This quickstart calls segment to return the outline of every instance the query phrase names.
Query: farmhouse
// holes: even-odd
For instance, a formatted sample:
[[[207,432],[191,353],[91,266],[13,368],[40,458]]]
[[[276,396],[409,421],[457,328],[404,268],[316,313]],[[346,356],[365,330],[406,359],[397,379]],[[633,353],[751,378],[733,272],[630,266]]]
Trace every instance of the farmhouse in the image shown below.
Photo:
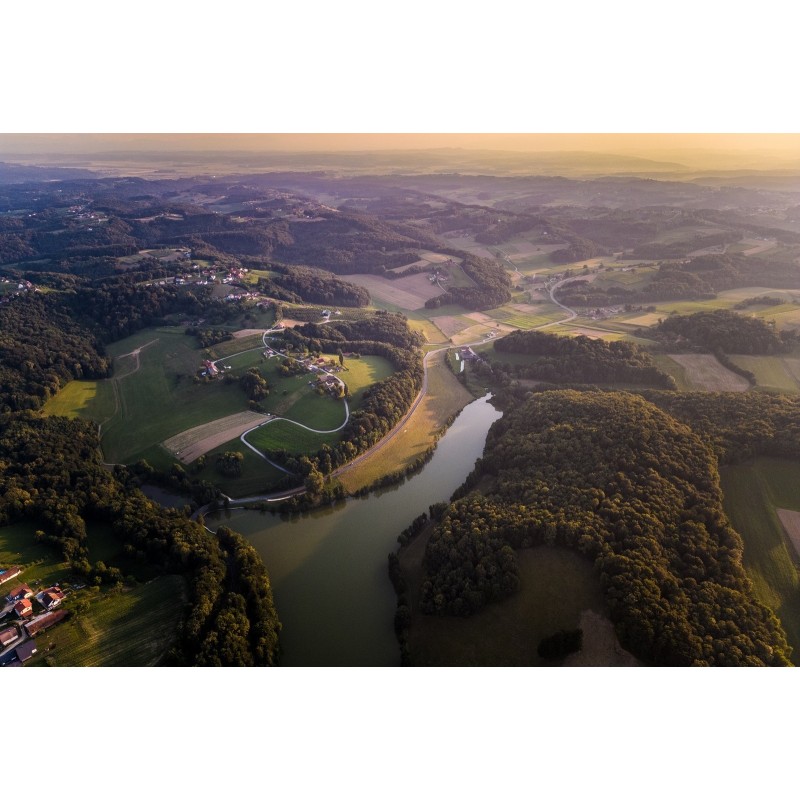
[[[10,603],[14,603],[20,600],[28,598],[34,595],[34,593],[27,584],[22,584],[11,592],[6,597],[6,601]]]
[[[59,610],[57,611],[47,612],[24,624],[24,626],[30,637],[34,637],[38,633],[51,627],[59,622],[66,617],[69,612],[66,610]]]
[[[13,610],[19,618],[24,618],[30,616],[33,612],[32,602],[28,599],[23,599],[16,603]]]
[[[471,347],[462,347],[459,352],[460,356],[463,361],[474,361],[479,359],[478,355],[473,351]]]
[[[17,566],[13,566],[6,569],[0,571],[0,584],[12,579],[22,573],[22,568]]]
[[[19,633],[16,627],[8,627],[0,632],[0,648],[3,648],[19,638]]]

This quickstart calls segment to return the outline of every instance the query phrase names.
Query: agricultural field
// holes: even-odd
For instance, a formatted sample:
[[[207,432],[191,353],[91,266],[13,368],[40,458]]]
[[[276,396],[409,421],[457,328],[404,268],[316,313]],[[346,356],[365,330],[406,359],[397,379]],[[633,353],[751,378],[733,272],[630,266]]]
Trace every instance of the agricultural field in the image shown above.
[[[743,564],[754,585],[757,597],[774,611],[781,621],[793,651],[792,662],[800,666],[800,577],[798,573],[798,559],[781,523],[777,509],[800,511],[800,463],[777,458],[759,458],[746,463],[719,467],[724,508],[734,527],[744,540]]]
[[[731,391],[738,392],[747,391],[750,387],[749,382],[743,377],[725,368],[712,354],[670,354],[669,357],[684,369],[685,380],[693,390],[708,391]]]
[[[163,445],[168,451],[185,464],[191,463],[200,456],[231,440],[240,436],[248,430],[262,423],[266,420],[264,415],[249,411],[244,411],[185,431],[164,441]]]
[[[759,389],[789,393],[800,393],[800,359],[776,356],[759,356],[731,355],[730,360],[736,365],[752,372],[756,376],[757,385]]]
[[[277,419],[256,429],[245,438],[248,442],[262,451],[277,450],[285,450],[293,454],[304,455],[316,453],[323,444],[335,444],[342,438],[339,433],[321,434],[307,430],[287,420]]]
[[[182,328],[157,328],[146,330],[110,346],[109,353],[114,357],[115,377],[105,381],[72,381],[45,406],[45,413],[81,416],[102,423],[101,440],[106,459],[115,463],[130,463],[142,458],[158,468],[169,468],[176,451],[181,451],[181,459],[188,463],[201,453],[183,453],[189,446],[197,447],[197,429],[209,425],[216,430],[220,420],[230,422],[231,417],[245,424],[238,415],[249,414],[247,397],[235,382],[227,384],[227,375],[235,377],[257,365],[270,385],[270,394],[261,402],[267,412],[286,417],[319,430],[331,430],[340,426],[345,420],[344,404],[327,396],[319,397],[309,385],[309,374],[283,378],[278,372],[279,358],[264,359],[259,333],[223,342],[206,351],[196,348],[196,340],[184,333]],[[392,368],[387,360],[377,357],[345,360],[349,371],[341,373],[352,394],[351,408],[357,408],[363,394],[371,384],[391,374]],[[225,358],[221,365],[225,376],[214,381],[196,383],[195,374],[208,354],[215,358]],[[229,435],[207,442],[202,451],[211,451],[231,440],[236,441],[245,428],[226,426]],[[253,425],[265,418],[260,415],[252,415]],[[173,445],[169,452],[159,445],[168,442]]]
[[[350,282],[366,288],[375,302],[388,304],[402,311],[411,311],[423,308],[426,300],[442,294],[443,290],[436,283],[432,283],[427,273],[420,273],[394,280],[371,274],[359,274],[347,275],[346,279]]]
[[[605,616],[600,586],[591,562],[566,549],[541,546],[517,551],[521,588],[519,592],[499,603],[489,604],[476,615],[466,618],[423,615],[417,609],[418,595],[423,575],[422,560],[429,533],[424,532],[400,553],[401,566],[408,585],[412,609],[412,619],[408,644],[412,662],[416,666],[538,666],[547,664],[536,653],[540,640],[562,629],[584,627],[585,649],[577,655],[581,665],[611,666],[638,663],[631,655],[622,651]]]
[[[49,664],[55,666],[154,666],[161,660],[177,636],[179,624],[183,616],[186,599],[184,580],[181,576],[170,575],[157,578],[146,584],[115,594],[111,592],[94,598],[86,611],[76,614],[48,631],[39,634],[36,639],[39,653],[29,662],[29,666]]]

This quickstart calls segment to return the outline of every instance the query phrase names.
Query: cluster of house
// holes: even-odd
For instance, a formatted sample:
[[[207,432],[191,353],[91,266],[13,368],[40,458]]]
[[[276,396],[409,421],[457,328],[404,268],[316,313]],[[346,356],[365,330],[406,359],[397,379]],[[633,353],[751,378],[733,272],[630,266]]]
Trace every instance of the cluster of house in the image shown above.
[[[26,293],[30,291],[40,291],[30,281],[5,278],[0,278],[0,284],[4,284],[3,291],[0,295],[0,302],[10,302],[12,298]]]
[[[66,596],[57,584],[35,593],[27,584],[23,583],[14,589],[4,598],[7,605],[13,604],[12,613],[21,623],[9,625],[0,631],[0,651],[4,651],[11,645],[19,641],[14,650],[6,652],[2,658],[2,666],[21,666],[38,651],[34,640],[37,634],[55,625],[68,615],[68,611],[58,608]],[[21,573],[20,567],[11,567],[5,570],[0,570],[0,584]],[[39,606],[44,609],[43,613],[34,614],[34,606],[31,598],[35,599]]]
[[[585,315],[594,320],[602,320],[622,313],[624,309],[623,306],[615,306],[611,307],[593,308]]]
[[[33,605],[30,598],[34,596],[37,601],[46,611],[50,611],[59,606],[65,597],[59,586],[52,586],[35,594],[28,585],[23,583],[5,597],[7,604],[13,603],[13,612],[20,619],[27,619],[33,615]]]

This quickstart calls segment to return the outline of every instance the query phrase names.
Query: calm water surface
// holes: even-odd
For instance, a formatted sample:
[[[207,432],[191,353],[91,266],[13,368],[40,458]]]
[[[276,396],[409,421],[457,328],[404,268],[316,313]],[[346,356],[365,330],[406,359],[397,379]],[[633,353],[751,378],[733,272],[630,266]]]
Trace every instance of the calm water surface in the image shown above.
[[[399,665],[399,649],[392,629],[396,599],[387,575],[387,554],[397,548],[397,535],[433,503],[447,500],[473,468],[476,460],[482,453],[488,429],[502,414],[489,404],[487,396],[468,405],[438,444],[434,456],[422,471],[401,485],[345,502],[336,507],[290,517],[245,510],[216,515],[212,522],[225,524],[245,535],[261,555],[269,571],[277,608],[283,627],[281,637],[284,666],[358,666]]]

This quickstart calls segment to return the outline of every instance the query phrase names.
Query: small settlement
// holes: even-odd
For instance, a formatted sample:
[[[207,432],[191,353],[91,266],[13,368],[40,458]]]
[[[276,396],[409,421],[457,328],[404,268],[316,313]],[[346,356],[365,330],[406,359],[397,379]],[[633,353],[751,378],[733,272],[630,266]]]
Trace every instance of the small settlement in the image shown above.
[[[60,586],[54,585],[35,593],[27,583],[16,583],[0,601],[0,666],[21,666],[38,652],[33,638],[39,633],[60,622],[68,616],[68,610],[58,608],[66,597]],[[15,567],[0,568],[0,584],[8,581],[22,573],[22,567]]]

